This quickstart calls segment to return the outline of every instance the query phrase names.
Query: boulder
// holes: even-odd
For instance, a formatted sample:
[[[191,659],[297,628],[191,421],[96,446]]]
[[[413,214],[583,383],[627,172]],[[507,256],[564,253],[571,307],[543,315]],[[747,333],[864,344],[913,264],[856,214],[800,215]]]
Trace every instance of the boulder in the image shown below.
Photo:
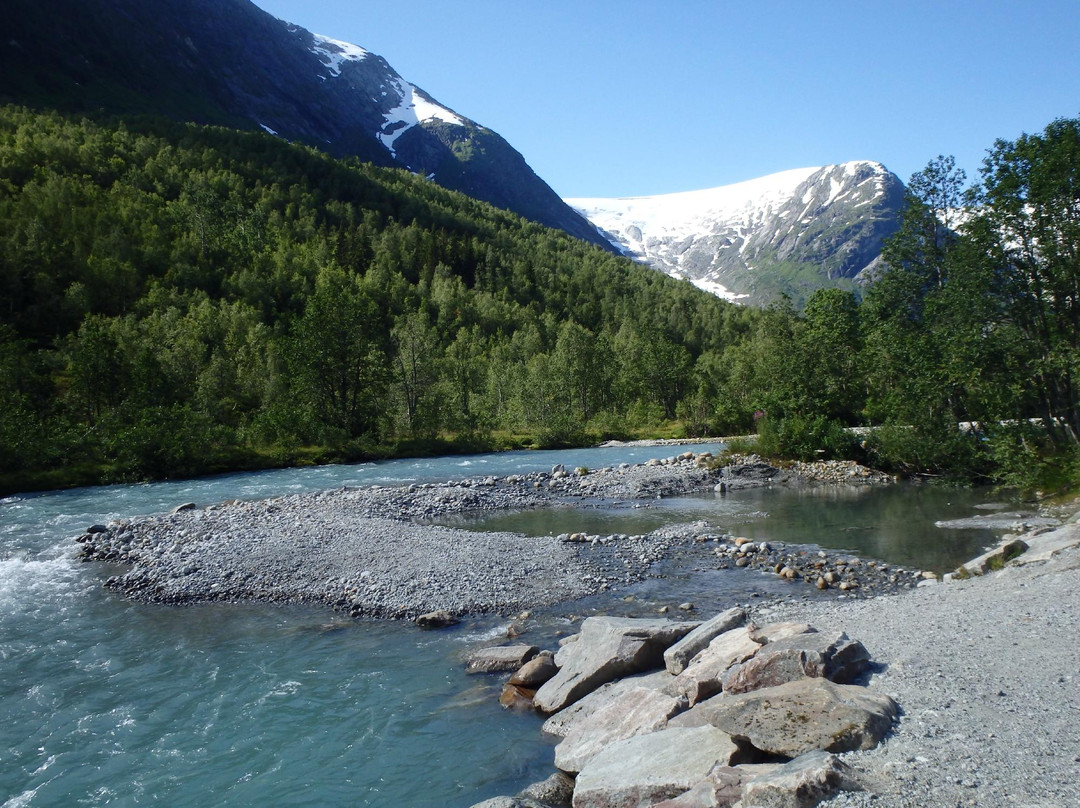
[[[841,790],[853,791],[861,789],[852,769],[833,755],[820,751],[807,753],[773,770],[750,779],[742,788],[742,805],[758,808],[811,808]]]
[[[705,779],[680,796],[656,804],[653,808],[729,808],[737,803],[742,795],[744,785],[752,779],[773,771],[778,768],[778,764],[745,764],[736,766],[717,765],[707,774]]]
[[[643,687],[662,691],[673,678],[664,669],[650,673],[632,676],[606,683],[578,701],[549,717],[543,725],[542,732],[546,735],[561,738],[566,736],[578,722],[585,720],[595,712],[603,708],[626,692],[637,687]]]
[[[742,624],[746,618],[746,613],[741,607],[735,607],[717,615],[692,631],[664,652],[664,661],[669,674],[678,675],[685,669],[690,660],[707,647],[714,638]]]
[[[871,658],[862,643],[852,640],[843,632],[815,632],[793,636],[763,645],[753,657],[727,670],[722,679],[723,692],[734,694],[770,687],[805,678],[823,678],[842,683],[849,682],[867,670]]]
[[[590,617],[583,622],[579,639],[560,648],[554,660],[560,669],[558,674],[542,686],[537,692],[536,707],[543,712],[552,713],[574,702],[603,684],[619,677],[661,666],[664,651],[700,624],[696,622],[680,622],[657,619]]]
[[[457,624],[459,621],[456,617],[446,610],[438,610],[418,616],[414,621],[417,626],[424,629],[434,629],[447,627]]]
[[[535,646],[519,644],[515,645],[488,647],[473,652],[467,661],[466,672],[470,674],[512,671],[520,669],[527,662],[537,656],[539,649]]]
[[[1080,546],[1080,530],[1075,523],[1080,517],[1080,511],[1070,519],[1070,523],[1058,529],[1035,535],[1028,534],[1025,539],[1029,546],[1029,550],[1011,563],[1018,565],[1023,565],[1046,562],[1062,551],[1072,547]]]
[[[636,687],[623,693],[575,724],[555,749],[555,766],[565,772],[579,772],[587,761],[616,741],[662,729],[670,718],[686,707],[686,701],[645,687]]]
[[[562,772],[556,772],[545,780],[531,785],[526,788],[517,796],[521,799],[535,801],[552,808],[571,808],[574,788],[574,778]]]
[[[747,741],[760,751],[792,758],[814,750],[838,752],[873,748],[890,729],[899,711],[893,699],[858,686],[837,684],[813,677],[737,695],[722,694],[699,704],[668,722],[670,727],[689,727],[712,725],[728,733],[734,738]]]
[[[572,808],[637,808],[675,797],[689,790],[705,778],[716,764],[728,764],[739,750],[731,738],[714,727],[707,726],[691,729],[667,729],[615,742],[591,759],[577,776]]]
[[[665,686],[666,692],[686,697],[690,706],[718,694],[722,688],[722,677],[730,667],[750,658],[762,647],[750,638],[748,628],[744,626],[730,630],[713,639],[708,646],[691,660],[686,669]]]
[[[542,651],[532,659],[522,665],[510,678],[509,684],[529,688],[535,689],[553,677],[559,671],[554,661],[554,655],[548,651]]]

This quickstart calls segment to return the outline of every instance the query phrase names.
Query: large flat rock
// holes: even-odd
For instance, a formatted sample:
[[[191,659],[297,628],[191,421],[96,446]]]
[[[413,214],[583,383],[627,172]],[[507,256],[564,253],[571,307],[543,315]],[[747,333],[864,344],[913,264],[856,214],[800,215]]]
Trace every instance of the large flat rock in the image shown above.
[[[665,727],[669,719],[686,707],[686,701],[646,687],[637,687],[623,693],[584,719],[576,723],[571,730],[555,748],[555,766],[561,770],[568,772],[579,772],[590,759],[614,742],[635,736],[656,731]]]
[[[555,660],[560,672],[538,690],[535,701],[536,707],[543,712],[550,713],[558,711],[615,678],[661,666],[665,650],[698,626],[699,622],[680,622],[664,620],[608,617],[592,617],[585,620],[576,640],[565,645],[557,652]]]
[[[664,670],[643,674],[639,674],[610,682],[603,685],[574,703],[547,718],[541,730],[546,735],[562,738],[569,734],[576,725],[621,696],[628,691],[637,687],[641,687],[668,692],[665,686],[674,678]]]
[[[666,729],[613,743],[590,760],[577,776],[572,808],[642,808],[682,794],[701,782],[717,764],[728,765],[739,750],[727,734],[711,726],[689,729]]]
[[[721,729],[737,739],[744,739],[761,751],[792,758],[814,750],[837,752],[873,748],[890,729],[899,711],[891,698],[854,685],[840,685],[813,677],[737,695],[723,693],[670,720],[669,727],[688,727],[711,725]]]

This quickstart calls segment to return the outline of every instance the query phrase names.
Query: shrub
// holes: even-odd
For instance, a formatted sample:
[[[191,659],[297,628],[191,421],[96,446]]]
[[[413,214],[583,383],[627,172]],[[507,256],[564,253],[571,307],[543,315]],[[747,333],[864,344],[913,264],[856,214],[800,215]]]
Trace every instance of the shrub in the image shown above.
[[[847,430],[841,422],[821,416],[807,416],[793,415],[778,420],[765,415],[757,420],[758,430],[757,451],[764,456],[807,461],[818,459],[854,459],[861,454],[860,441]]]

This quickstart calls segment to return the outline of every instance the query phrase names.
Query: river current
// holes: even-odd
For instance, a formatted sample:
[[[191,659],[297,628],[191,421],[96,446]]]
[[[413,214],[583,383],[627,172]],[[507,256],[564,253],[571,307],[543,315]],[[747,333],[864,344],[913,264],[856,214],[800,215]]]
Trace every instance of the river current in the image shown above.
[[[356,485],[391,485],[550,469],[556,463],[594,468],[670,455],[672,447],[619,447],[555,452],[520,452],[239,474],[189,481],[91,488],[11,497],[0,502],[0,806],[315,806],[338,805],[462,808],[545,777],[552,771],[552,746],[540,736],[537,716],[504,713],[497,703],[498,679],[465,676],[463,658],[469,649],[504,640],[505,621],[495,617],[472,619],[446,632],[421,632],[409,623],[355,622],[323,610],[304,607],[222,604],[179,608],[130,603],[101,585],[115,569],[76,561],[73,538],[91,525],[115,518],[164,512],[183,502],[213,503]],[[941,531],[932,520],[971,515],[978,493],[899,487],[860,492],[759,490],[659,501],[611,510],[499,515],[472,526],[526,532],[643,532],[665,523],[702,520],[745,536],[849,549],[896,563],[945,569],[974,554],[994,536],[976,531]],[[693,598],[704,610],[781,592],[776,578],[742,570],[697,572],[673,566],[665,577],[619,592],[541,613],[523,640],[550,647],[557,633],[573,629],[566,616],[603,610],[655,615],[656,605]]]

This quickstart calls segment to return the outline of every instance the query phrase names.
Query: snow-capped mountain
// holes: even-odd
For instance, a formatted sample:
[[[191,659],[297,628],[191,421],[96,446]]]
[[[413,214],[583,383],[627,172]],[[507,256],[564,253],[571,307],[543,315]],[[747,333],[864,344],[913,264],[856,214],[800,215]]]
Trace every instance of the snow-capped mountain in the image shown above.
[[[879,163],[861,161],[823,167],[796,169],[713,189],[655,196],[612,199],[582,198],[565,200],[590,220],[621,252],[675,277],[684,278],[722,297],[742,302],[767,303],[784,292],[798,302],[822,286],[850,286],[866,277],[879,260],[883,240],[897,230],[905,190],[902,182]]]
[[[609,246],[583,218],[569,208],[502,137],[438,101],[398,74],[384,59],[361,47],[316,34],[276,18],[245,0],[5,0],[4,35],[0,44],[0,101],[77,111],[166,115],[176,119],[261,130],[342,156],[354,156],[381,165],[403,167],[450,188],[601,245]]]

